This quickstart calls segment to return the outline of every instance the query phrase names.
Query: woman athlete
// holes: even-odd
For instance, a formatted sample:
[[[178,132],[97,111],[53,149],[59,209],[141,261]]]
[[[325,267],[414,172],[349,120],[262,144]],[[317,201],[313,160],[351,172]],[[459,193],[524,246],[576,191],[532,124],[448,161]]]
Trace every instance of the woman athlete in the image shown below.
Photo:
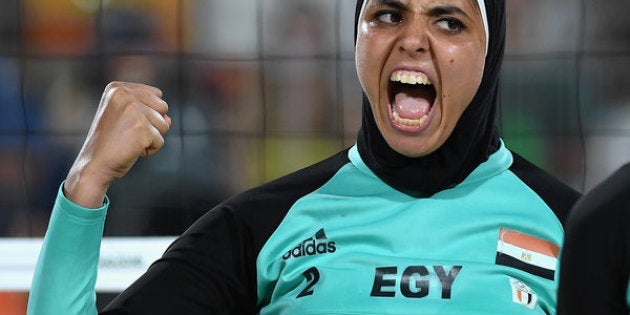
[[[356,69],[364,94],[362,125],[355,145],[323,161],[233,197],[210,210],[180,236],[140,278],[102,310],[101,314],[554,314],[556,306],[556,267],[566,214],[579,194],[507,149],[501,139],[496,124],[500,68],[504,49],[505,25],[505,1],[494,0],[359,0],[356,5]],[[29,314],[96,314],[94,286],[103,223],[109,202],[105,195],[110,184],[125,175],[139,157],[152,155],[162,147],[171,122],[159,89],[145,85],[116,82],[107,86],[84,145],[59,192],[37,266],[29,303]]]

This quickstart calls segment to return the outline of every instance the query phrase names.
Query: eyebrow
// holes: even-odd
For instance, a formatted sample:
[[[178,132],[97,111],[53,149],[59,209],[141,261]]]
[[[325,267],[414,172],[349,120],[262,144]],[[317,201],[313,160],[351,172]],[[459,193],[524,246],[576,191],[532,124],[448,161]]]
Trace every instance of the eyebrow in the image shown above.
[[[376,0],[372,6],[377,7],[382,6],[386,6],[401,10],[407,10],[408,6],[398,0]]]
[[[431,8],[428,12],[428,15],[431,16],[454,15],[460,15],[465,17],[469,19],[471,19],[469,15],[464,12],[463,10],[458,7],[450,5],[442,5]]]
[[[457,6],[449,5],[439,5],[429,9],[427,14],[434,17],[438,16],[447,15],[460,15],[470,19],[470,16],[464,11]],[[404,11],[408,10],[408,6],[400,1],[398,0],[376,0],[371,6],[375,7],[384,6],[390,7]]]

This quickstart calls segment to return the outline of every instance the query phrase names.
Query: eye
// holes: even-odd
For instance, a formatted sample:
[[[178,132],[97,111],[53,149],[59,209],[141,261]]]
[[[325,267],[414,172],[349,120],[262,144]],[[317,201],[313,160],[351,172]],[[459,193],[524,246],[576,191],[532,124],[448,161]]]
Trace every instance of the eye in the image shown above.
[[[389,24],[393,24],[400,23],[402,20],[402,16],[400,13],[393,11],[380,11],[375,14],[375,20],[381,23]]]
[[[455,18],[442,18],[436,22],[436,25],[441,28],[449,32],[454,33],[459,33],[467,28],[461,21]]]

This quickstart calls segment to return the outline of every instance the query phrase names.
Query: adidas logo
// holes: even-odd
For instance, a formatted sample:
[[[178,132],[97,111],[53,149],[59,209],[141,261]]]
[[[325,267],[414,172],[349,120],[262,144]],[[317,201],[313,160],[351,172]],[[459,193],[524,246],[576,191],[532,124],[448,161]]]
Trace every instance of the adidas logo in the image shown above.
[[[282,257],[285,261],[286,260],[292,257],[297,258],[305,256],[312,256],[318,254],[334,253],[336,250],[336,246],[334,241],[328,241],[323,228],[322,228],[312,237],[305,240],[292,249],[286,252]]]

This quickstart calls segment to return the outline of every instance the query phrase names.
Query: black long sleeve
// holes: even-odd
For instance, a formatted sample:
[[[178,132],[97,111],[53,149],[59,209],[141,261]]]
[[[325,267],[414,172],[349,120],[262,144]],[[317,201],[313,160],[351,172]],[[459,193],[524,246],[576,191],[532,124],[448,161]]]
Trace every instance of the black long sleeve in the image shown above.
[[[576,205],[569,217],[561,260],[558,305],[558,314],[629,314],[628,301],[628,292],[630,260],[630,164],[627,164],[584,196]]]

